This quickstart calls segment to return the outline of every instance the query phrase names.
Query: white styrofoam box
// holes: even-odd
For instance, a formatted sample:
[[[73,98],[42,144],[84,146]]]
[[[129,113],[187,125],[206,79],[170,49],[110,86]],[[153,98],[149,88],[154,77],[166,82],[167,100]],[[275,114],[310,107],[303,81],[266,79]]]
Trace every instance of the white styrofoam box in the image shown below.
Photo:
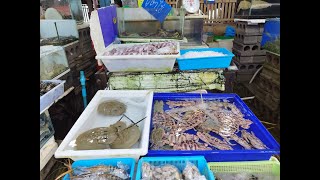
[[[139,157],[147,154],[148,150],[152,106],[153,96],[153,92],[145,90],[99,90],[95,95],[71,129],[58,148],[55,154],[55,158],[70,158],[74,160],[87,159],[92,159],[114,157],[130,157],[134,158],[138,161]],[[137,124],[141,132],[141,136],[138,142],[129,149],[113,149],[91,150],[76,150],[74,146],[76,138],[82,133],[88,130],[98,127],[106,127],[117,122],[122,116],[106,116],[102,115],[97,112],[98,105],[107,100],[116,100],[126,104],[127,108],[124,114],[135,122],[145,117],[146,117],[143,121]],[[122,120],[128,126],[132,124],[127,118],[123,117]]]
[[[55,87],[48,92],[41,96],[40,97],[40,112],[41,112],[45,109],[52,103],[61,96],[64,92],[64,83],[67,81],[57,80],[43,80],[43,82],[51,82],[57,84],[59,84],[55,86]]]
[[[123,47],[128,47],[139,44],[151,44],[149,43],[142,43],[122,44],[110,44],[104,51],[104,52],[97,55],[96,58],[97,60],[101,60],[110,72],[168,72],[172,71],[176,58],[180,57],[180,43],[176,41],[178,54],[174,55],[126,55],[110,56],[106,56],[102,54],[107,51],[108,51],[114,48]]]
[[[54,153],[56,150],[58,146],[56,142],[55,141],[54,137],[52,136],[40,150],[40,172],[43,169],[50,159],[54,154]]]
[[[77,24],[75,20],[40,20],[40,34],[41,38],[50,38],[57,37],[59,33],[60,38],[61,37],[64,37],[73,36],[77,38],[79,38],[78,30],[77,28]],[[55,26],[56,23],[56,28]]]
[[[66,54],[64,48],[61,46],[45,45],[47,46],[40,46],[40,80],[50,80],[56,78],[63,76],[60,74],[64,73],[69,70],[70,71]],[[56,70],[58,69],[62,71],[61,72]]]

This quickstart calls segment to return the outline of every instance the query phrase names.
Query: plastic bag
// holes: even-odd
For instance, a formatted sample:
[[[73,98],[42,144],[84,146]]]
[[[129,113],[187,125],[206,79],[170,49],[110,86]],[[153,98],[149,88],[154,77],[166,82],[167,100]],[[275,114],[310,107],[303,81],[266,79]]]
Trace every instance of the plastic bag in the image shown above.
[[[234,37],[235,35],[235,28],[234,28],[231,26],[227,26],[225,32],[225,36],[230,37]]]
[[[151,165],[148,163],[143,163],[142,166],[142,180],[182,180],[182,177],[180,172],[177,167],[174,166],[170,164],[168,164],[161,166],[155,166]]]
[[[127,179],[131,177],[130,176],[127,172],[130,168],[129,166],[121,162],[117,162],[117,165],[118,169],[116,169],[112,172],[110,174],[114,175],[123,179]]]
[[[207,180],[205,176],[200,174],[200,172],[198,168],[192,163],[191,162],[187,162],[187,164],[184,170],[183,169],[183,174],[184,180]]]

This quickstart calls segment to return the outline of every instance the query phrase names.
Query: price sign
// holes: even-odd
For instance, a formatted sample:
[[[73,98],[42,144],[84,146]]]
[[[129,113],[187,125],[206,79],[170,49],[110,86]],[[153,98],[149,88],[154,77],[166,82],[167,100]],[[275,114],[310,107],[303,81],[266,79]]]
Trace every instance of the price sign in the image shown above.
[[[158,21],[163,22],[168,14],[171,10],[171,6],[166,3],[165,0],[144,0],[142,6],[143,8],[149,12],[152,16],[158,20]]]

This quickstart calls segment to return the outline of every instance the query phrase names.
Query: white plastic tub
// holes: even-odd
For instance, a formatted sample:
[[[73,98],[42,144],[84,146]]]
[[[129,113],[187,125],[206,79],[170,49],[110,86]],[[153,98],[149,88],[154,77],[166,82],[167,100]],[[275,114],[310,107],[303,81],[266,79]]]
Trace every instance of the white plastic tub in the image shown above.
[[[55,158],[70,158],[74,160],[87,159],[93,159],[115,157],[128,157],[136,159],[137,162],[141,155],[142,156],[147,154],[148,150],[150,126],[153,95],[153,91],[139,90],[128,91],[126,90],[99,90],[95,95],[62,142],[55,153]],[[105,100],[117,100],[127,105],[126,115],[135,122],[145,117],[145,120],[137,124],[141,132],[141,136],[138,142],[130,149],[114,149],[92,150],[76,150],[76,148],[72,146],[74,143],[76,138],[82,133],[90,129],[98,127],[105,127],[115,123],[122,117],[118,116],[113,117],[109,116],[105,116],[98,114],[97,109],[98,105]],[[125,116],[122,121],[129,125],[132,123]]]
[[[129,47],[138,44],[150,44],[148,43],[143,43],[123,44],[112,44],[107,47],[104,51],[104,52],[96,56],[96,60],[101,60],[110,72],[168,72],[172,71],[176,58],[180,57],[180,45],[178,41],[177,44],[177,50],[178,54],[174,55],[133,55],[111,56],[104,56],[103,53],[117,47]]]
[[[57,84],[59,84],[55,86],[55,87],[48,92],[41,96],[40,97],[40,112],[41,112],[45,109],[50,105],[64,93],[64,83],[67,81],[57,80],[41,80],[44,82],[51,82]]]

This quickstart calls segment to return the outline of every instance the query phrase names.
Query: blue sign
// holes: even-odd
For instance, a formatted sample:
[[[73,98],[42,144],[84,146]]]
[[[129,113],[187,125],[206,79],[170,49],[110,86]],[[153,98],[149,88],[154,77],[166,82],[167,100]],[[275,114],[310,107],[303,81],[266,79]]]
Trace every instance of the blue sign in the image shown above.
[[[171,6],[166,3],[165,0],[144,0],[142,6],[145,10],[149,12],[152,16],[162,23],[165,19],[168,14],[171,10]]]

